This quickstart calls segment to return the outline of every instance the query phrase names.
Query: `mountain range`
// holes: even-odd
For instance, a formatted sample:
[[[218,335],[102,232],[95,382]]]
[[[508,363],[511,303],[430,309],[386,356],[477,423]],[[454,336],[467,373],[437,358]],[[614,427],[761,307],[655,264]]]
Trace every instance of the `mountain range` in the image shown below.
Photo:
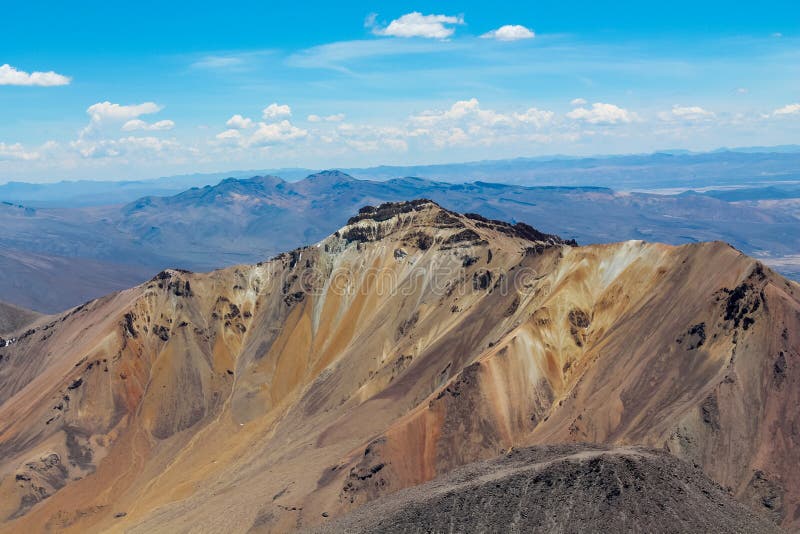
[[[574,510],[599,516],[587,525],[624,525],[607,502],[631,512],[630,524],[686,531],[712,523],[719,532],[768,531],[770,524],[796,529],[800,514],[800,286],[721,241],[673,245],[635,241],[581,246],[546,229],[451,211],[430,200],[363,206],[329,237],[262,262],[200,274],[166,269],[145,283],[25,325],[0,352],[0,512],[5,531],[280,532],[349,524],[348,514],[365,513],[368,521],[407,517],[430,504],[440,526],[455,518],[450,502],[483,503],[491,520],[507,517],[491,497],[492,488],[531,488],[530,500],[508,500],[535,514],[542,483],[586,502],[551,499],[553,530],[570,531]],[[346,192],[351,182],[329,173],[299,186]],[[535,447],[586,442],[605,444],[540,452]],[[133,215],[161,205],[152,201],[126,208]],[[395,508],[385,508],[397,491],[419,486],[418,494],[399,493]],[[668,518],[673,511],[684,519],[667,525],[647,517]],[[445,503],[426,482],[454,497]],[[259,179],[263,187],[287,187],[272,179]],[[300,201],[290,189],[284,193],[289,207]],[[186,193],[206,199],[214,188]]]
[[[410,176],[452,183],[483,181],[529,186],[603,186],[623,191],[668,189],[681,191],[712,187],[768,186],[777,183],[796,183],[799,179],[800,147],[795,145],[773,147],[725,148],[709,152],[693,152],[685,150],[666,150],[648,154],[606,155],[579,157],[561,155],[427,165],[383,166],[363,168],[345,168],[340,170],[359,179],[382,181]],[[289,181],[298,181],[323,169],[282,168],[276,169],[197,173],[142,180],[100,181],[79,180],[44,183],[9,182],[0,184],[0,200],[36,208],[48,207],[53,208],[100,206],[130,202],[144,196],[169,196],[193,187],[212,185],[225,178],[247,178],[255,176],[278,175]]]
[[[705,194],[659,195],[647,193],[621,193],[601,187],[528,187],[482,182],[453,184],[408,177],[383,181],[358,180],[340,171],[324,171],[292,183],[271,175],[244,179],[228,178],[215,185],[195,188],[168,197],[148,196],[120,206],[72,208],[33,208],[17,204],[0,204],[0,266],[6,275],[0,278],[0,299],[50,314],[144,281],[165,268],[206,270],[238,264],[258,262],[300,245],[316,242],[345,223],[350,215],[363,205],[423,197],[433,199],[449,209],[477,213],[490,218],[526,222],[585,244],[637,239],[676,244],[720,239],[773,265],[791,278],[800,275],[800,221],[795,211],[752,203],[732,202]]]

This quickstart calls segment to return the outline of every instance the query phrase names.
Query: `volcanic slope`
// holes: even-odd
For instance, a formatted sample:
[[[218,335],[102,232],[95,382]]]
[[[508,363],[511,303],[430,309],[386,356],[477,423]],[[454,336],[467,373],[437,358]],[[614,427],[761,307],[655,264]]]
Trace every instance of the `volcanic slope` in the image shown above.
[[[503,532],[578,533],[583,532],[714,533],[778,533],[784,531],[738,502],[696,468],[663,451],[633,447],[610,448],[584,445],[561,445],[518,449],[491,460],[473,463],[421,485],[400,491],[365,505],[342,518],[309,531],[321,534],[329,532],[364,533]]]
[[[322,524],[371,500],[432,479],[465,464],[494,457],[513,447],[569,441],[588,441],[662,448],[696,465],[745,504],[776,523],[791,527],[800,521],[800,398],[800,288],[721,242],[676,246],[637,242],[581,247],[521,224],[513,225],[446,211],[428,200],[365,208],[337,233],[316,245],[280,255],[271,261],[202,274],[166,270],[147,283],[91,302],[58,316],[40,318],[11,346],[0,349],[0,509],[4,531],[246,532],[280,532]]]

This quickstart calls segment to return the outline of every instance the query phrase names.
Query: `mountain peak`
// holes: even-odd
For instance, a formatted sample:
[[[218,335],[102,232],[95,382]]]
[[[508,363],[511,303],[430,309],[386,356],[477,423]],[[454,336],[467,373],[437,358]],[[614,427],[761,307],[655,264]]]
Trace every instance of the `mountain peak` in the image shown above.
[[[441,206],[432,200],[422,198],[409,201],[391,202],[385,202],[376,207],[371,205],[367,205],[361,208],[356,216],[351,217],[348,221],[348,225],[354,224],[363,220],[373,220],[379,222],[387,220],[400,214],[421,211],[432,211],[436,210],[445,211]]]
[[[404,229],[408,226],[399,219],[414,214],[413,226],[419,230],[426,228],[436,231],[443,230],[453,230],[453,235],[443,237],[445,243],[453,243],[463,241],[490,241],[500,236],[516,238],[536,243],[544,243],[548,245],[578,245],[574,240],[565,240],[556,235],[541,232],[524,223],[512,223],[490,219],[474,213],[460,214],[446,209],[430,199],[421,198],[409,201],[383,203],[376,207],[369,205],[362,207],[357,215],[350,218],[343,234],[359,241],[369,241],[378,240],[392,232],[392,227],[396,226]]]
[[[335,169],[325,170],[308,176],[303,180],[313,182],[338,183],[357,181],[356,179],[345,173]]]

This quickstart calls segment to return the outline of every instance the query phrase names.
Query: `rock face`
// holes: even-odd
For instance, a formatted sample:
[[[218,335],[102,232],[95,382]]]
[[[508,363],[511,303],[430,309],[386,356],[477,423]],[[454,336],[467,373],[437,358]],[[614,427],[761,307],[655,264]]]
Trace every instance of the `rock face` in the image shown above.
[[[335,234],[313,246],[284,253],[267,262],[203,274],[166,270],[142,285],[35,322],[0,352],[0,511],[6,531],[114,530],[134,532],[243,531],[283,532],[323,524],[377,498],[433,479],[458,467],[497,456],[514,447],[563,442],[597,442],[660,448],[696,466],[760,516],[788,527],[800,523],[800,288],[721,242],[676,247],[638,242],[582,247],[530,228],[448,212],[429,200],[368,208]]]
[[[779,533],[782,529],[735,500],[724,490],[705,476],[699,468],[694,468],[663,451],[633,447],[614,448],[582,445],[563,445],[514,450],[496,459],[470,464],[422,485],[400,491],[368,504],[341,518],[309,530],[313,532],[381,533],[476,532],[578,532],[721,533]]]

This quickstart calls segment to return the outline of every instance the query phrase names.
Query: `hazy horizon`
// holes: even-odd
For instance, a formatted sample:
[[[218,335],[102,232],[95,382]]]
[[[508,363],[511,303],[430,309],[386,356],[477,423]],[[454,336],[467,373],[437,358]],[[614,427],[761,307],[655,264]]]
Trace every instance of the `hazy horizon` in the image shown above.
[[[299,166],[295,167],[288,166],[277,168],[232,168],[226,167],[192,170],[171,174],[154,174],[128,177],[100,176],[93,178],[74,177],[60,178],[56,175],[49,176],[44,179],[18,179],[0,176],[0,186],[12,183],[23,183],[40,185],[81,182],[142,182],[193,176],[215,176],[229,173],[234,177],[241,178],[248,173],[260,173],[267,172],[276,173],[279,177],[282,170],[293,173],[304,172],[312,173],[327,170],[356,170],[367,171],[380,168],[433,167],[461,166],[509,161],[522,161],[529,160],[533,163],[543,163],[553,161],[575,161],[595,159],[608,159],[666,154],[685,156],[698,156],[723,153],[788,154],[800,153],[800,144],[783,144],[767,146],[721,146],[713,149],[696,151],[683,148],[670,148],[658,149],[648,152],[591,153],[579,154],[554,153],[535,156],[522,155],[505,158],[490,158],[466,160],[453,160],[389,163],[382,163],[366,166],[333,165],[314,167]],[[292,181],[292,177],[285,179]]]

